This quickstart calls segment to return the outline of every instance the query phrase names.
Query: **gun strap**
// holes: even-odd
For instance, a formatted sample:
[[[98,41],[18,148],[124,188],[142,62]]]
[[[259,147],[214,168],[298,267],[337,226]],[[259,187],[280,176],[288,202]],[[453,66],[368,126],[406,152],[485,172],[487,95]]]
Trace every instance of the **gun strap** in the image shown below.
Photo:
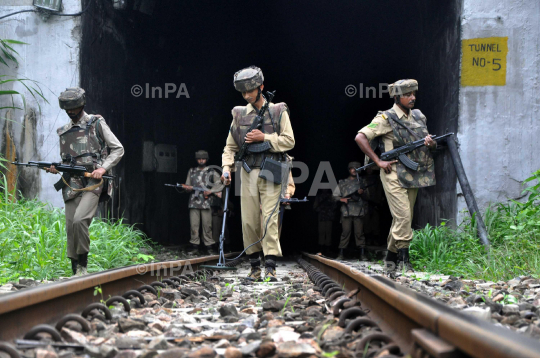
[[[66,186],[67,186],[75,192],[79,192],[92,191],[96,189],[103,184],[103,179],[102,177],[100,183],[83,188],[79,189],[75,188],[72,188],[64,178],[62,175],[62,179]]]
[[[387,114],[390,123],[392,127],[396,132],[397,130],[394,123],[395,122],[397,123],[409,132],[413,137],[417,139],[421,139],[421,137],[420,137],[400,120],[398,119],[396,114],[389,111],[384,112]]]

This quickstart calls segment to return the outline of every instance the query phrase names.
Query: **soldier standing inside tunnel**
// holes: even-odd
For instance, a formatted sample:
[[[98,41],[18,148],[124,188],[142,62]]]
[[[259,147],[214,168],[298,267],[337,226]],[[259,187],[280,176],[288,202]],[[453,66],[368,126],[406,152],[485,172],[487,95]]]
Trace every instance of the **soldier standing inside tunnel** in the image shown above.
[[[349,177],[340,181],[334,192],[334,198],[342,203],[340,210],[341,212],[342,234],[340,239],[338,260],[344,259],[344,251],[348,246],[353,226],[354,224],[355,243],[357,248],[360,252],[360,260],[364,261],[368,260],[365,254],[365,236],[363,230],[363,220],[367,210],[367,202],[362,197],[366,184],[363,178],[357,179],[355,168],[362,166],[358,162],[352,162],[348,164]]]
[[[251,264],[251,271],[248,278],[254,280],[260,280],[262,275],[259,253],[263,251],[265,259],[265,279],[276,281],[276,258],[282,256],[279,240],[278,227],[278,217],[279,201],[281,193],[281,185],[259,176],[264,173],[260,169],[263,162],[269,160],[283,163],[286,159],[284,154],[294,147],[295,141],[289,117],[289,110],[285,103],[269,103],[268,111],[264,115],[264,124],[261,129],[255,129],[248,133],[253,122],[266,102],[262,92],[264,87],[263,82],[264,78],[261,70],[254,66],[235,72],[234,79],[234,86],[248,103],[246,106],[237,106],[232,111],[233,120],[230,129],[222,157],[223,174],[221,180],[228,186],[231,181],[230,172],[234,167],[234,157],[245,142],[251,145],[255,143],[268,143],[268,150],[261,152],[248,152],[245,162],[240,174],[241,180],[241,214],[244,245]],[[262,210],[262,217],[264,229],[261,234],[261,221],[260,210]],[[262,241],[255,244],[261,237]]]
[[[217,254],[215,242],[212,236],[212,217],[211,204],[212,200],[211,196],[220,192],[221,185],[213,187],[214,182],[219,180],[217,174],[212,170],[207,167],[209,156],[207,151],[200,150],[195,153],[195,158],[197,162],[197,167],[190,168],[187,175],[184,189],[191,193],[188,205],[189,209],[191,233],[190,244],[187,253],[193,255],[198,254],[201,240],[200,235],[200,228],[202,225],[202,241],[209,254]],[[205,191],[194,190],[194,187],[202,188]]]
[[[389,86],[389,92],[394,101],[393,107],[386,111],[378,113],[371,123],[360,130],[355,139],[360,148],[381,170],[381,179],[393,219],[392,225],[387,239],[387,255],[385,260],[398,265],[398,270],[412,270],[409,258],[409,246],[413,236],[412,224],[413,210],[419,188],[435,185],[434,162],[430,150],[435,149],[437,145],[429,135],[426,124],[427,120],[419,109],[412,110],[415,104],[418,85],[417,80],[407,79],[398,81]],[[425,137],[425,147],[420,148],[408,154],[409,158],[420,164],[417,171],[410,170],[398,161],[382,161],[372,149],[378,146],[377,141],[382,140],[384,151],[388,151],[411,142]]]
[[[92,174],[92,179],[63,175],[62,179],[64,183],[62,193],[65,204],[66,230],[67,236],[67,255],[71,260],[73,274],[80,276],[87,273],[88,254],[90,249],[90,243],[89,228],[100,201],[106,201],[112,193],[112,181],[103,180],[102,176],[109,172],[120,160],[124,154],[124,148],[101,116],[88,114],[84,110],[86,102],[85,91],[77,87],[68,89],[60,94],[59,99],[60,108],[65,110],[70,119],[69,123],[57,129],[60,140],[60,151],[62,164],[84,166]],[[58,172],[53,166],[46,171],[56,174]]]

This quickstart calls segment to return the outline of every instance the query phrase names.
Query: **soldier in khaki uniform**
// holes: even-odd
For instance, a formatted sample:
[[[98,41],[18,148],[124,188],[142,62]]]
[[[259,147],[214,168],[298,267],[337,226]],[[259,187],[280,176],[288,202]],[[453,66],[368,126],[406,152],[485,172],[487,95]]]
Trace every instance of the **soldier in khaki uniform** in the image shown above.
[[[268,158],[282,162],[286,161],[285,153],[294,147],[295,141],[289,117],[289,110],[285,103],[269,103],[269,109],[264,116],[264,125],[261,131],[257,129],[247,133],[253,121],[266,101],[262,94],[264,76],[259,68],[253,66],[239,71],[234,76],[234,85],[248,103],[246,106],[237,106],[232,111],[233,119],[222,157],[223,174],[221,180],[228,186],[231,180],[230,172],[234,167],[234,156],[240,149],[244,142],[250,144],[264,142],[269,143],[269,150],[256,153],[249,153],[246,159],[246,164],[253,170],[249,172],[241,167],[241,211],[244,248],[260,240],[263,235],[261,231],[261,217],[259,212],[262,208],[262,219],[266,229],[266,234],[261,242],[250,247],[246,251],[250,258],[252,268],[249,278],[254,280],[261,279],[261,274],[259,252],[263,251],[265,258],[265,277],[273,281],[275,280],[276,257],[282,256],[278,233],[278,222],[279,200],[281,192],[281,186],[259,176],[261,164]],[[225,174],[230,175],[226,179]]]
[[[191,235],[190,246],[187,251],[188,254],[198,254],[201,240],[199,234],[200,226],[202,225],[203,242],[210,254],[217,254],[215,242],[212,236],[212,213],[211,209],[212,195],[220,195],[221,184],[214,186],[215,182],[219,182],[218,176],[213,170],[209,170],[207,166],[207,162],[209,158],[208,152],[201,150],[194,153],[198,166],[189,169],[185,184],[185,190],[194,192],[190,196],[188,205],[190,213]],[[194,187],[205,189],[204,191],[194,190]]]
[[[348,247],[351,234],[354,224],[355,242],[356,246],[360,253],[360,260],[364,261],[368,260],[365,254],[365,236],[363,230],[363,219],[367,211],[367,202],[360,196],[365,193],[363,188],[367,186],[363,177],[357,178],[355,168],[362,166],[358,162],[352,162],[348,164],[349,177],[340,181],[334,192],[334,198],[342,203],[340,210],[341,212],[342,234],[340,239],[338,260],[344,259],[344,250]]]
[[[314,201],[313,208],[318,214],[318,232],[319,236],[318,243],[320,252],[321,251],[326,255],[330,255],[332,240],[332,228],[335,217],[336,209],[336,202],[333,198],[331,189],[320,189]]]
[[[435,149],[437,144],[429,135],[426,124],[427,120],[420,110],[413,110],[415,103],[418,84],[416,80],[409,79],[398,81],[389,86],[390,96],[394,98],[394,104],[392,108],[386,111],[378,113],[371,123],[360,130],[355,140],[361,149],[381,170],[381,180],[392,215],[393,221],[387,241],[388,249],[386,260],[398,265],[398,270],[413,270],[409,260],[409,246],[414,234],[411,227],[414,205],[419,188],[435,185],[434,162],[430,150]],[[425,147],[420,148],[408,154],[409,158],[420,164],[418,171],[412,171],[396,160],[389,162],[381,161],[373,149],[378,146],[377,142],[382,143],[383,151],[388,151],[420,138],[425,138]]]
[[[63,176],[64,185],[62,191],[65,207],[67,242],[67,256],[71,259],[73,273],[79,276],[86,274],[90,241],[88,229],[95,214],[99,202],[107,200],[112,193],[112,181],[108,183],[101,178],[118,163],[124,154],[124,149],[122,145],[107,125],[103,117],[85,113],[84,108],[86,102],[84,89],[79,88],[67,88],[59,97],[60,108],[64,109],[71,120],[65,125],[57,129],[60,140],[60,151],[62,163],[84,166],[92,173],[92,179]],[[52,167],[47,170],[52,173],[59,173]]]

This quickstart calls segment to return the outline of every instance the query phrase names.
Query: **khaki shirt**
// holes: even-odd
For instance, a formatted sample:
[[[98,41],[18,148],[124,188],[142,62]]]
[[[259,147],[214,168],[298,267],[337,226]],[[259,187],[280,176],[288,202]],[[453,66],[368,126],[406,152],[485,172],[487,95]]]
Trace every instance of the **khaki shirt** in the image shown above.
[[[264,134],[264,142],[270,142],[272,148],[269,150],[272,152],[285,152],[291,150],[295,144],[294,136],[288,112],[284,111],[281,116],[280,129],[281,127],[281,133]],[[229,132],[224,150],[222,156],[222,166],[224,171],[230,171],[232,167],[234,170],[234,155],[239,151],[241,143],[237,145],[230,131]],[[247,111],[248,114],[255,110],[251,104],[247,104]]]
[[[120,161],[124,154],[124,149],[121,143],[113,133],[103,117],[97,115],[93,115],[101,119],[99,123],[99,133],[110,149],[110,153],[101,165],[97,165],[98,168],[104,168],[107,172],[113,167]],[[79,122],[75,123],[71,121],[65,126],[66,131],[70,129],[74,126],[78,126]],[[85,113],[84,114],[79,121],[85,123],[89,121],[89,114]]]
[[[394,148],[393,144],[394,136],[392,128],[387,118],[381,113],[376,116],[369,125],[362,128],[358,133],[363,133],[367,137],[368,141],[372,141],[375,137],[382,136],[382,140],[385,147],[385,151],[393,150]],[[394,104],[392,108],[396,113],[399,119],[405,123],[413,121],[411,112],[409,112],[409,115],[406,115],[398,105]]]

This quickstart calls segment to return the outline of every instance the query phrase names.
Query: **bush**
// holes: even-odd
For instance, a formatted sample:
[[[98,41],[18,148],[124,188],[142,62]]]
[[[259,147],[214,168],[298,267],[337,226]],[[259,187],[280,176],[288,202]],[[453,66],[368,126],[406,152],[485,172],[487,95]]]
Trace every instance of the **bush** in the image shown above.
[[[465,220],[457,230],[452,230],[443,223],[438,227],[427,226],[420,230],[415,231],[414,238],[411,244],[411,259],[416,269],[422,271],[439,272],[456,276],[462,275],[468,278],[475,278],[495,281],[513,278],[522,275],[531,275],[540,278],[540,206],[537,199],[540,192],[540,169],[524,182],[537,181],[536,185],[531,186],[524,191],[530,193],[527,201],[523,203],[512,200],[506,203],[500,203],[487,209],[483,216],[489,234],[491,245],[490,254],[486,255],[484,248],[479,242],[476,235],[476,224],[474,219]]]

